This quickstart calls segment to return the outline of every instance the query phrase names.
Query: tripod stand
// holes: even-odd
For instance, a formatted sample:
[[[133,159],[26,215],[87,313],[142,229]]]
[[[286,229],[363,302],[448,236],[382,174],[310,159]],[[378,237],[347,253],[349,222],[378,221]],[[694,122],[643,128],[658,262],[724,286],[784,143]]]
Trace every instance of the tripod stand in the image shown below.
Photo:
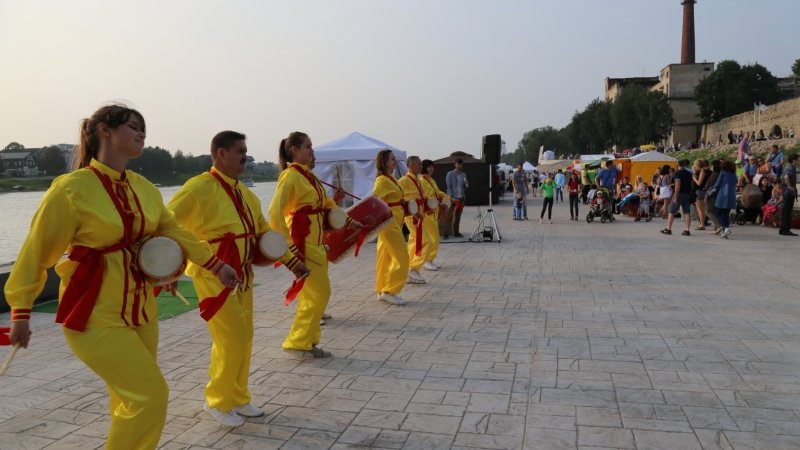
[[[478,224],[468,240],[473,241],[477,237],[479,242],[483,241],[489,232],[490,234],[488,237],[492,240],[496,239],[499,244],[501,240],[501,236],[496,221],[492,206],[493,186],[493,171],[494,165],[489,164],[489,207],[484,213],[480,214]]]

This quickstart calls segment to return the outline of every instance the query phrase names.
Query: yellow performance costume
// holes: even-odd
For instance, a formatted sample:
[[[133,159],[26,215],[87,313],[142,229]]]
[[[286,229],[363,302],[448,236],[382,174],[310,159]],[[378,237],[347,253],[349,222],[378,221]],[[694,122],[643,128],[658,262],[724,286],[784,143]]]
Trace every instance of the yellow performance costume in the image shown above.
[[[329,279],[327,254],[323,242],[325,211],[338,207],[334,201],[328,197],[324,188],[306,165],[292,163],[280,173],[276,190],[269,207],[270,227],[289,237],[290,248],[295,249],[301,259],[305,259],[305,264],[310,273],[297,297],[297,308],[292,326],[282,346],[283,348],[308,351],[318,344],[321,336],[320,321],[329,300],[331,292]],[[347,216],[347,225],[352,224],[352,219]]]
[[[375,289],[378,294],[386,292],[396,295],[400,293],[408,277],[409,264],[408,255],[402,230],[404,217],[403,198],[403,190],[395,179],[390,175],[378,174],[373,189],[373,194],[386,202],[391,208],[393,220],[379,231],[378,236],[376,255],[376,282]]]
[[[208,383],[205,390],[207,406],[226,412],[250,403],[251,399],[248,384],[253,335],[253,279],[252,260],[256,254],[257,237],[270,230],[262,212],[259,198],[236,179],[231,178],[212,168],[210,171],[189,179],[169,202],[168,208],[173,211],[178,222],[185,228],[194,232],[199,239],[209,242],[219,258],[233,267],[243,282],[225,298],[219,298],[221,307],[209,317],[205,315],[212,343]],[[192,278],[199,299],[203,300],[218,296],[225,288],[212,272],[195,264],[189,264],[185,273]],[[281,259],[289,268],[297,262],[290,250]]]
[[[64,335],[73,353],[106,382],[110,398],[110,426],[107,437],[106,449],[156,449],[166,417],[168,388],[158,367],[156,358],[158,339],[157,307],[152,287],[143,280],[136,261],[139,242],[155,235],[164,235],[176,239],[191,260],[207,267],[217,266],[219,262],[207,245],[196,240],[190,231],[181,229],[173,216],[165,207],[159,190],[144,178],[130,171],[120,173],[93,159],[89,166],[57,178],[45,195],[33,219],[29,233],[5,287],[6,298],[12,309],[12,320],[28,320],[34,300],[42,290],[47,278],[46,269],[56,264],[67,249],[70,257],[58,263],[56,270],[61,279],[59,305],[56,321],[63,324]]]
[[[425,215],[425,219],[423,225],[423,229],[428,242],[423,251],[423,260],[433,262],[437,256],[440,243],[439,225],[439,220],[440,208],[436,208],[434,211],[428,211]],[[425,191],[426,197],[436,197],[440,204],[443,200],[449,196],[446,193],[440,190],[435,180],[431,176],[423,175],[421,183]]]
[[[398,180],[399,183],[403,190],[404,200],[411,202],[412,200],[418,204],[419,211],[423,218],[418,219],[413,216],[405,217],[405,224],[409,231],[408,243],[408,247],[409,266],[411,270],[419,271],[425,261],[424,257],[428,244],[424,230],[420,226],[418,230],[418,220],[423,220],[425,213],[425,203],[427,198],[425,191],[420,182],[419,177],[409,172]]]

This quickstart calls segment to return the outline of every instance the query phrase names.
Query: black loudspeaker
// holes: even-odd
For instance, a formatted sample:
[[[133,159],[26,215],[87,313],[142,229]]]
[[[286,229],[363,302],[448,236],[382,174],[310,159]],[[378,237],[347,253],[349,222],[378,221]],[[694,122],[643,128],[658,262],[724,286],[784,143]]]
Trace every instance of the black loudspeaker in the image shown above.
[[[487,135],[483,137],[482,154],[482,158],[486,164],[496,164],[500,163],[500,159],[502,142],[501,135],[497,134]]]

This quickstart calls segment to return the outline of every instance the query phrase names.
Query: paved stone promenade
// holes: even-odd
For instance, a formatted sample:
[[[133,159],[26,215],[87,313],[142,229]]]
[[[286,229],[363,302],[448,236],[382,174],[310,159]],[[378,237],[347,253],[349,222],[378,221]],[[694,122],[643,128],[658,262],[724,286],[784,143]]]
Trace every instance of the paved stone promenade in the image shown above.
[[[366,245],[360,257],[331,267],[334,294],[328,311],[335,317],[323,330],[323,346],[335,354],[333,359],[299,362],[288,358],[279,350],[293,313],[279,300],[290,279],[286,271],[260,270],[256,292],[255,343],[251,371],[253,402],[269,413],[233,430],[220,426],[201,411],[210,344],[204,324],[195,311],[161,323],[160,364],[171,388],[169,411],[162,449],[374,448],[677,449],[800,449],[800,297],[798,271],[800,240],[780,237],[776,231],[754,226],[736,227],[729,241],[705,234],[662,236],[663,222],[637,223],[625,217],[612,224],[569,222],[567,204],[555,204],[555,224],[538,224],[539,200],[531,200],[530,222],[512,222],[508,198],[496,210],[503,243],[443,243],[439,260],[444,269],[425,273],[429,284],[408,286],[402,295],[409,303],[401,307],[380,303],[373,293],[375,244]],[[93,449],[102,447],[107,425],[107,397],[103,383],[70,354],[52,315],[37,315],[31,349],[21,352],[6,376],[0,378],[0,449]],[[474,228],[475,207],[464,213],[465,228]]]

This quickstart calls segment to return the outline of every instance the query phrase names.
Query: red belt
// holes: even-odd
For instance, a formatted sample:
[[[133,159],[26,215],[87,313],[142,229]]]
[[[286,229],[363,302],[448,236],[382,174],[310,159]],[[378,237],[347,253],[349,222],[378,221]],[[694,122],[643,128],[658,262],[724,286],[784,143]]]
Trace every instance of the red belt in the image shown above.
[[[211,244],[220,242],[216,255],[221,260],[235,269],[237,276],[241,279],[244,277],[244,273],[236,239],[256,237],[253,234],[245,233],[237,235],[231,232],[227,232],[223,236],[207,241]],[[229,287],[225,287],[217,296],[204,298],[199,303],[200,315],[204,320],[209,321],[222,307],[234,288]]]
[[[81,332],[85,330],[86,325],[96,303],[103,280],[105,254],[132,247],[132,242],[121,241],[111,246],[103,249],[95,249],[83,246],[73,246],[68,258],[79,263],[69,282],[59,303],[56,315],[56,323],[61,323],[67,328]]]

